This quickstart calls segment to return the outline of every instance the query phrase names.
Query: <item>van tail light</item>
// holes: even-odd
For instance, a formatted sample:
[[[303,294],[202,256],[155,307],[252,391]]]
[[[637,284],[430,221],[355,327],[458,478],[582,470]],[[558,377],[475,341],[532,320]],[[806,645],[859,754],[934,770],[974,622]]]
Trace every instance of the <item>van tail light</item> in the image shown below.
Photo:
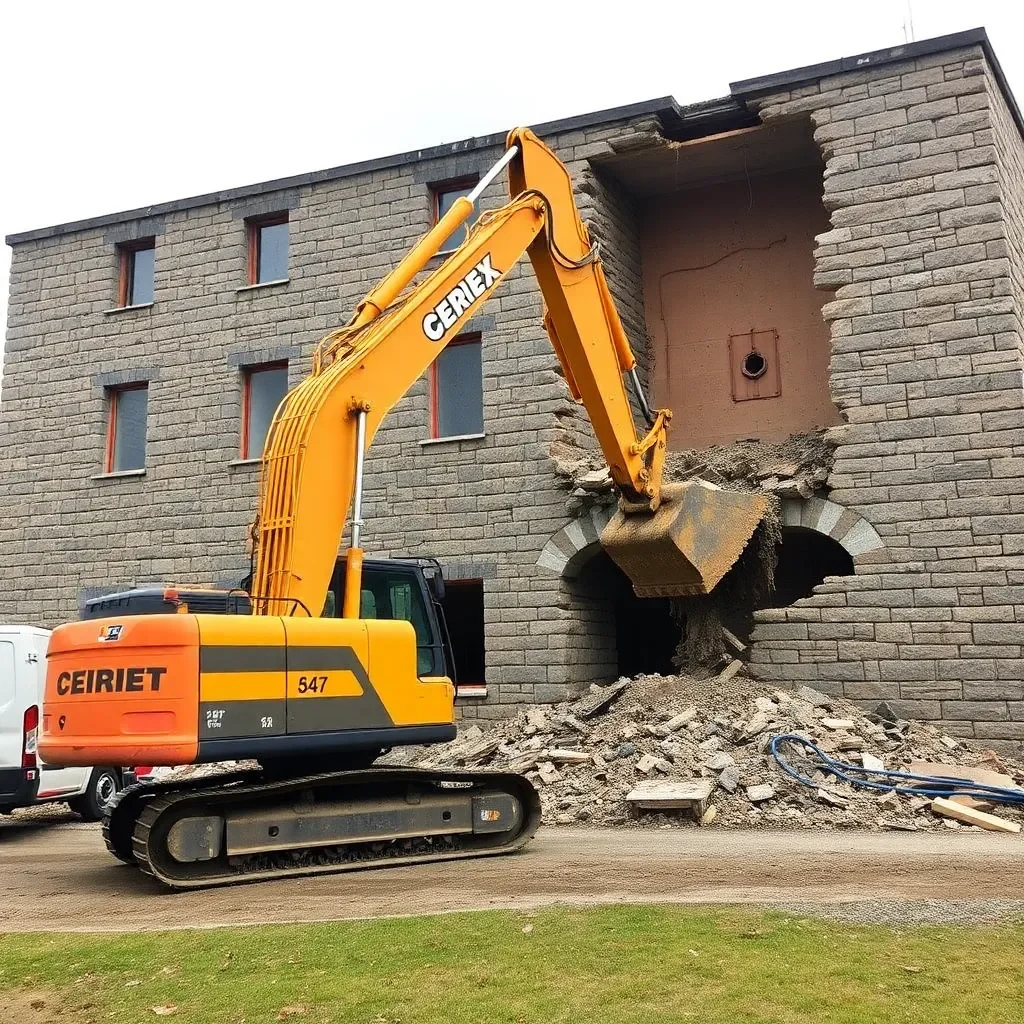
[[[24,713],[22,767],[26,769],[33,769],[37,767],[37,760],[36,756],[38,739],[39,717],[39,708],[35,704],[28,707]]]

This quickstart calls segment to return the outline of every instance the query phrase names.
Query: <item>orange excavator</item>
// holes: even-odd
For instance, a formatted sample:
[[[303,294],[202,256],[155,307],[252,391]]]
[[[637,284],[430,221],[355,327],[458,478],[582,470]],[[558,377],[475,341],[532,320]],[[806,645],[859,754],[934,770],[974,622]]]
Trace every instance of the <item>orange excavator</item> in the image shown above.
[[[575,205],[569,171],[529,130],[511,132],[503,156],[468,196],[461,198],[359,305],[350,323],[322,339],[310,375],[285,397],[275,415],[263,458],[258,511],[253,531],[255,568],[248,592],[174,589],[134,590],[92,601],[82,620],[58,626],[50,638],[40,754],[49,763],[189,765],[234,760],[257,761],[259,769],[141,784],[123,791],[107,814],[103,831],[110,852],[177,889],[397,863],[488,855],[522,848],[539,824],[539,799],[528,778],[511,773],[372,766],[383,750],[403,745],[443,742],[454,738],[454,688],[448,674],[440,608],[443,583],[438,565],[427,560],[364,560],[361,542],[364,456],[385,415],[494,291],[524,253],[528,253],[546,304],[544,323],[574,399],[583,402],[619,493],[619,507],[600,540],[642,596],[708,593],[735,562],[768,509],[765,498],[716,489],[701,482],[667,485],[661,481],[670,411],[650,409],[598,255]],[[481,193],[507,166],[511,201],[476,218],[461,246],[418,282],[416,278],[456,228],[471,217]],[[638,435],[626,387],[627,378],[646,426]],[[342,560],[337,557],[350,507],[350,542]]]

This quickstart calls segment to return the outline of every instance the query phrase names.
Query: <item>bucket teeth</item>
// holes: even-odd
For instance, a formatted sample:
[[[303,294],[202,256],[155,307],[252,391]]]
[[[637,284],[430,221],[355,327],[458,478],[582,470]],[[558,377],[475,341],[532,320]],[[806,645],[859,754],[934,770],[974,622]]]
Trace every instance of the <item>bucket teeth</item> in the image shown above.
[[[616,512],[603,531],[600,540],[610,556],[629,578],[637,595],[641,597],[668,597],[710,593],[737,560],[769,508],[769,499],[762,495],[724,490],[702,481],[663,485],[661,506],[654,512]]]

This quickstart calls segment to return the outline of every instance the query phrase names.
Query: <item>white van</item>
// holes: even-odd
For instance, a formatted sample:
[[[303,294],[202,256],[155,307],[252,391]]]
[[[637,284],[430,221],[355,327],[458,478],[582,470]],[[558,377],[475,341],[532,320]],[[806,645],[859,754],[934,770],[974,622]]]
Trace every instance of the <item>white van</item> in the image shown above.
[[[0,814],[9,813],[16,808],[64,800],[86,820],[98,820],[123,783],[122,770],[112,767],[61,767],[42,764],[37,758],[36,749],[45,684],[47,647],[50,631],[38,627],[0,625]]]

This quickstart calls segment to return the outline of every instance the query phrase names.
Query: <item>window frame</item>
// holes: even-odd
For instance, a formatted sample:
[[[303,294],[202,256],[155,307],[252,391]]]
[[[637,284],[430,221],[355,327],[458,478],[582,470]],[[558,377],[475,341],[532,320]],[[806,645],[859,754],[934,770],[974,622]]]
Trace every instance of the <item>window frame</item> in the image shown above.
[[[441,219],[440,208],[440,198],[442,194],[457,191],[468,192],[479,183],[479,175],[475,174],[438,182],[430,185],[432,205],[432,226],[436,225]],[[456,247],[448,249],[443,248],[438,250],[438,255],[445,255],[455,251]],[[468,225],[465,221],[461,227],[468,232]]]
[[[430,365],[429,396],[430,440],[445,440],[481,436],[485,433],[483,419],[483,368],[482,331],[468,331],[460,334],[448,342]],[[481,352],[481,431],[477,434],[463,434],[441,435],[439,428],[439,371],[441,359],[446,349],[469,344],[479,344]]]
[[[246,219],[247,237],[247,278],[249,287],[274,283],[288,280],[287,274],[288,266],[286,260],[286,277],[263,282],[259,281],[259,275],[261,252],[261,228],[290,223],[289,211],[284,211],[250,218]]]
[[[124,470],[114,469],[114,460],[117,430],[117,409],[121,394],[134,391],[144,390],[148,392],[149,380],[136,382],[108,387],[106,391],[108,410],[106,445],[104,461],[104,472],[109,475],[122,472],[131,473],[144,472],[146,467],[144,457],[142,466]],[[146,426],[148,430],[148,394],[147,396]]]
[[[132,290],[134,274],[135,256],[140,251],[153,249],[154,253],[153,291],[155,300],[155,236],[128,242],[119,243],[117,247],[119,263],[118,268],[118,308],[132,308],[138,305],[151,305],[154,299],[147,303],[137,303],[133,302]]]
[[[250,434],[251,386],[253,374],[273,370],[286,370],[286,395],[287,393],[287,373],[290,363],[285,359],[262,363],[248,365],[241,367],[242,377],[242,397],[240,451],[239,457],[241,461],[257,461],[262,459],[262,450],[259,456],[250,456],[249,451]]]

